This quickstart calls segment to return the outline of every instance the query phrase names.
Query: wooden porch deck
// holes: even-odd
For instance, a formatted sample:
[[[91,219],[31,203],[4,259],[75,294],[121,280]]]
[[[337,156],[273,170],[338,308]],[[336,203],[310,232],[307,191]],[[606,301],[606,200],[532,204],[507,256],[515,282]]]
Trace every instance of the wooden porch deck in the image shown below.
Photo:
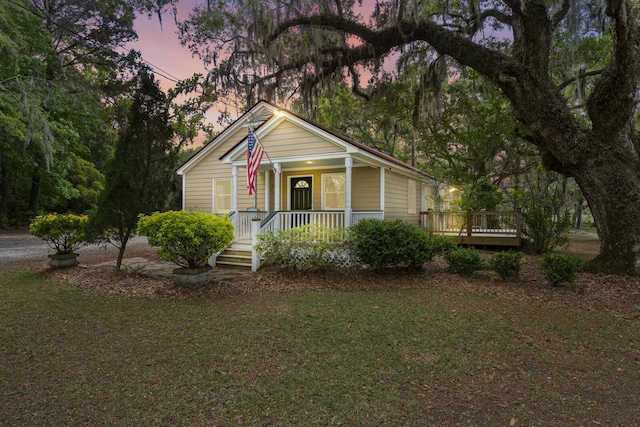
[[[521,246],[522,214],[518,211],[478,211],[456,212],[440,212],[428,211],[420,213],[421,226],[430,233],[445,235],[452,237],[455,242],[459,244],[478,246]]]

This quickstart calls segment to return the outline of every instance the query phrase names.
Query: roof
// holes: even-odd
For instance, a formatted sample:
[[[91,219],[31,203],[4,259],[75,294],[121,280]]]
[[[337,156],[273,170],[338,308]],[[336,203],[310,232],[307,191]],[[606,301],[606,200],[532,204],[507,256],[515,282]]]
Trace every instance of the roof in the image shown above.
[[[247,118],[254,114],[271,110],[270,116],[256,127],[255,131],[274,118],[276,111],[301,121],[323,132],[328,134],[346,144],[364,152],[369,155],[409,170],[420,174],[430,179],[438,181],[436,178],[421,170],[394,157],[335,132],[321,125],[288,110],[277,106],[265,100],[261,100],[252,107],[231,125],[212,140],[199,152],[193,156],[178,169],[178,173],[182,173],[189,169],[193,164],[197,163],[196,158],[200,158],[199,154],[211,146],[210,152],[216,146],[215,142],[237,129],[239,122],[242,126]],[[219,158],[221,159],[225,157],[235,150],[246,141],[245,137]]]

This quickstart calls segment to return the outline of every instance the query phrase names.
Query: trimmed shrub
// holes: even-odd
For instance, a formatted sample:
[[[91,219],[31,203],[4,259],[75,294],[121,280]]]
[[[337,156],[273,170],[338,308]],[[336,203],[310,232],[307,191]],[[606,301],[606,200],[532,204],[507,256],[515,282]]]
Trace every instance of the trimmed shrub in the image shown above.
[[[146,236],[150,245],[160,247],[159,254],[162,258],[173,262],[182,267],[196,268],[204,264],[211,255],[222,250],[232,242],[234,237],[233,225],[227,218],[208,213],[182,210],[183,211],[171,211],[146,215],[141,215],[137,226],[138,234]]]
[[[433,247],[431,239],[427,233],[419,227],[400,220],[389,221],[368,218],[351,227],[354,241],[356,255],[360,261],[369,265],[376,271],[386,267],[405,267],[416,270],[422,268],[425,262],[431,260],[433,256]]]
[[[492,254],[489,260],[489,268],[494,271],[500,276],[503,281],[511,277],[517,277],[521,271],[523,254],[519,252],[506,251],[508,252],[500,252]]]
[[[475,271],[484,269],[484,264],[479,252],[472,248],[458,248],[445,254],[444,257],[449,266],[449,271],[468,277],[471,277]]]
[[[31,234],[44,240],[54,250],[56,254],[70,254],[86,243],[85,238],[85,228],[88,222],[88,218],[86,215],[64,214],[54,214],[37,216],[30,225],[29,229]]]
[[[266,232],[259,235],[256,249],[273,264],[288,266],[298,270],[324,270],[330,267],[347,267],[353,263],[353,256],[348,231],[343,228],[330,228],[315,224],[310,224],[286,230],[275,230]]]
[[[545,253],[542,257],[541,265],[545,277],[552,286],[558,286],[562,283],[572,283],[575,281],[577,272],[582,269],[584,262],[583,260],[575,256],[560,254]]]

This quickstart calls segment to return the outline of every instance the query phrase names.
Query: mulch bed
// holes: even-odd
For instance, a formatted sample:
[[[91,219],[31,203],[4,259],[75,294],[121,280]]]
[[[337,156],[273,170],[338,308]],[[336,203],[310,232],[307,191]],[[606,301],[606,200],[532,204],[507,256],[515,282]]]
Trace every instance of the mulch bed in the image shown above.
[[[161,299],[201,299],[251,295],[273,292],[312,291],[369,291],[421,289],[491,295],[537,303],[571,307],[586,310],[613,314],[630,319],[640,318],[640,278],[636,277],[583,273],[579,274],[575,283],[559,287],[550,286],[545,280],[539,267],[540,256],[525,253],[521,276],[505,283],[493,271],[479,271],[471,279],[447,272],[445,260],[438,258],[428,264],[423,271],[413,272],[394,270],[377,273],[361,267],[323,272],[305,272],[293,271],[275,266],[266,267],[254,274],[243,272],[229,274],[198,290],[188,290],[177,287],[170,280],[145,277],[143,272],[130,271],[117,272],[110,266],[96,266],[114,254],[98,254],[82,257],[81,266],[72,269],[54,270],[42,265],[35,268],[51,279],[69,282],[91,292],[104,293],[130,298]],[[597,251],[597,241],[580,241],[571,246],[571,252],[586,258],[594,256]],[[156,261],[160,260],[153,248],[141,245],[128,252],[127,257],[142,257]]]

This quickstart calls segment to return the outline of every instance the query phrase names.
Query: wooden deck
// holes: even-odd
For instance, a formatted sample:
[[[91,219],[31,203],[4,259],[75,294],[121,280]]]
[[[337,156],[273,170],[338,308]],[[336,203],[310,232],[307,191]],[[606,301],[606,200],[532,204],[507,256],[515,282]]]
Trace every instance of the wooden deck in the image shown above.
[[[452,237],[455,242],[459,244],[478,246],[512,246],[516,247],[521,245],[522,216],[520,211],[478,211],[456,212],[440,212],[428,211],[421,213],[421,226],[430,233],[445,235]]]

